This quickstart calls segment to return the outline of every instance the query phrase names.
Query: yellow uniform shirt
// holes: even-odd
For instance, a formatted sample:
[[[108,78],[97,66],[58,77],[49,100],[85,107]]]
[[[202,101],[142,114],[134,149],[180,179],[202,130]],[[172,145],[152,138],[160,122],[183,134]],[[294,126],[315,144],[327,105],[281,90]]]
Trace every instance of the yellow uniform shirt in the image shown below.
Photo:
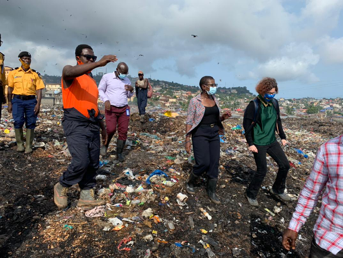
[[[30,69],[25,72],[22,68],[23,67],[19,67],[9,72],[8,77],[8,86],[12,88],[13,88],[12,94],[21,95],[36,95],[36,90],[42,89],[46,87],[45,86],[41,77],[39,73],[32,69]]]
[[[0,51],[0,81],[2,81],[4,96],[5,94],[5,85],[7,84],[6,79],[5,73],[4,60],[4,53],[3,55]]]

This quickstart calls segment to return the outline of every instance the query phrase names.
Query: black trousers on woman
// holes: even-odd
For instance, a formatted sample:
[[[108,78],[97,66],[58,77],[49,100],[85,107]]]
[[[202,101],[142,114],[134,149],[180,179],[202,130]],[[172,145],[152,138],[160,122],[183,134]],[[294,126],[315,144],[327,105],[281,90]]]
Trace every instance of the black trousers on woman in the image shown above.
[[[192,134],[192,139],[194,156],[196,164],[193,167],[193,173],[198,176],[202,175],[206,170],[207,176],[211,179],[218,179],[218,171],[220,154],[220,150],[219,127],[216,125],[212,126],[208,125],[201,125],[196,128]]]
[[[265,176],[267,172],[267,164],[266,157],[267,153],[273,158],[278,165],[279,169],[277,176],[272,188],[275,193],[280,194],[284,193],[286,182],[287,175],[290,168],[289,162],[279,143],[276,141],[268,145],[256,145],[257,149],[258,149],[258,153],[254,153],[255,163],[256,161],[257,170],[254,175],[247,189],[246,193],[249,198],[256,199],[259,190],[261,186]]]

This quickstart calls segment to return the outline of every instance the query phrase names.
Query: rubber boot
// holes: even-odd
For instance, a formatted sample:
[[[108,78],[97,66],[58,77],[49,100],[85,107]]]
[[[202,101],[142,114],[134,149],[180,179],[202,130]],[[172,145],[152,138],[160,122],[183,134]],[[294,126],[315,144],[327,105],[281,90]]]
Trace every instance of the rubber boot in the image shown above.
[[[26,132],[26,143],[25,154],[31,153],[32,151],[32,147],[34,135],[34,129],[27,129]]]
[[[186,185],[186,191],[190,194],[195,194],[195,192],[194,185],[198,177],[199,176],[197,176],[192,172],[191,171],[189,178],[189,179]]]
[[[119,140],[118,138],[117,143],[117,158],[119,162],[123,162],[125,160],[123,154],[122,154],[124,149],[125,143],[127,141],[123,140]]]
[[[107,152],[108,147],[104,145],[102,147],[101,145],[100,151],[100,155],[104,156],[108,153]]]
[[[220,201],[217,195],[216,194],[217,179],[209,179],[208,181],[207,188],[207,190],[206,188],[209,197],[211,201],[217,204],[220,204]]]
[[[67,193],[68,189],[67,187],[63,187],[60,183],[56,183],[54,187],[54,202],[58,208],[66,208],[68,204],[68,200]]]
[[[24,149],[23,136],[23,129],[21,128],[19,129],[15,129],[15,135],[17,146],[17,151],[20,152],[24,152],[25,148]]]
[[[80,198],[77,205],[79,207],[91,207],[103,205],[105,204],[105,200],[101,200],[95,199],[94,189],[89,189],[87,190],[81,190],[80,194]]]

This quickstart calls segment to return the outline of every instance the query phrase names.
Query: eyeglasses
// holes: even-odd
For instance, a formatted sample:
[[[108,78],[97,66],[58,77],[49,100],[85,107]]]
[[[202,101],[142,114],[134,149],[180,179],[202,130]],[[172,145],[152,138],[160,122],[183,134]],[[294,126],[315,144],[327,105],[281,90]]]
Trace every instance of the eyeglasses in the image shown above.
[[[97,57],[98,56],[88,55],[80,55],[83,56],[89,61],[92,59],[94,60],[92,61],[96,61]]]
[[[217,84],[204,84],[211,87],[217,87]]]
[[[138,76],[142,76],[141,75],[143,76],[143,74],[138,74]]]

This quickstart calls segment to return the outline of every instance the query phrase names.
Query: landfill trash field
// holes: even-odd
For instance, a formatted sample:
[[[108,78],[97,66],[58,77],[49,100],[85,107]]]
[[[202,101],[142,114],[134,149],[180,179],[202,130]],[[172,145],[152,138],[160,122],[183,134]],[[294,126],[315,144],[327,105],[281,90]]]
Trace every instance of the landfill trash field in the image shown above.
[[[288,253],[281,245],[282,234],[288,224],[297,202],[284,203],[269,193],[269,188],[274,181],[277,170],[276,165],[268,155],[268,172],[258,196],[260,207],[250,207],[244,195],[249,179],[256,168],[253,156],[248,150],[242,130],[242,118],[229,119],[224,122],[225,134],[221,139],[220,173],[217,193],[222,203],[216,206],[208,198],[205,189],[205,177],[201,179],[195,187],[196,195],[189,195],[184,187],[194,161],[184,150],[185,114],[174,118],[165,116],[163,111],[150,112],[145,124],[141,124],[137,113],[132,113],[125,152],[125,163],[116,163],[115,136],[111,143],[108,155],[100,158],[100,167],[97,178],[97,194],[107,200],[107,204],[91,210],[83,210],[76,207],[79,196],[78,186],[71,187],[68,194],[70,204],[65,210],[58,210],[53,201],[53,187],[71,160],[61,124],[62,110],[54,108],[41,110],[35,136],[35,149],[31,156],[16,152],[13,122],[4,109],[0,136],[3,149],[0,153],[0,249],[1,257],[205,257],[308,257],[313,234],[312,230],[319,212],[320,201],[299,234],[296,251]],[[311,169],[318,147],[327,140],[339,135],[341,126],[338,122],[288,118],[283,120],[286,135],[291,145],[283,148],[292,165],[287,180],[288,193],[298,196]]]

